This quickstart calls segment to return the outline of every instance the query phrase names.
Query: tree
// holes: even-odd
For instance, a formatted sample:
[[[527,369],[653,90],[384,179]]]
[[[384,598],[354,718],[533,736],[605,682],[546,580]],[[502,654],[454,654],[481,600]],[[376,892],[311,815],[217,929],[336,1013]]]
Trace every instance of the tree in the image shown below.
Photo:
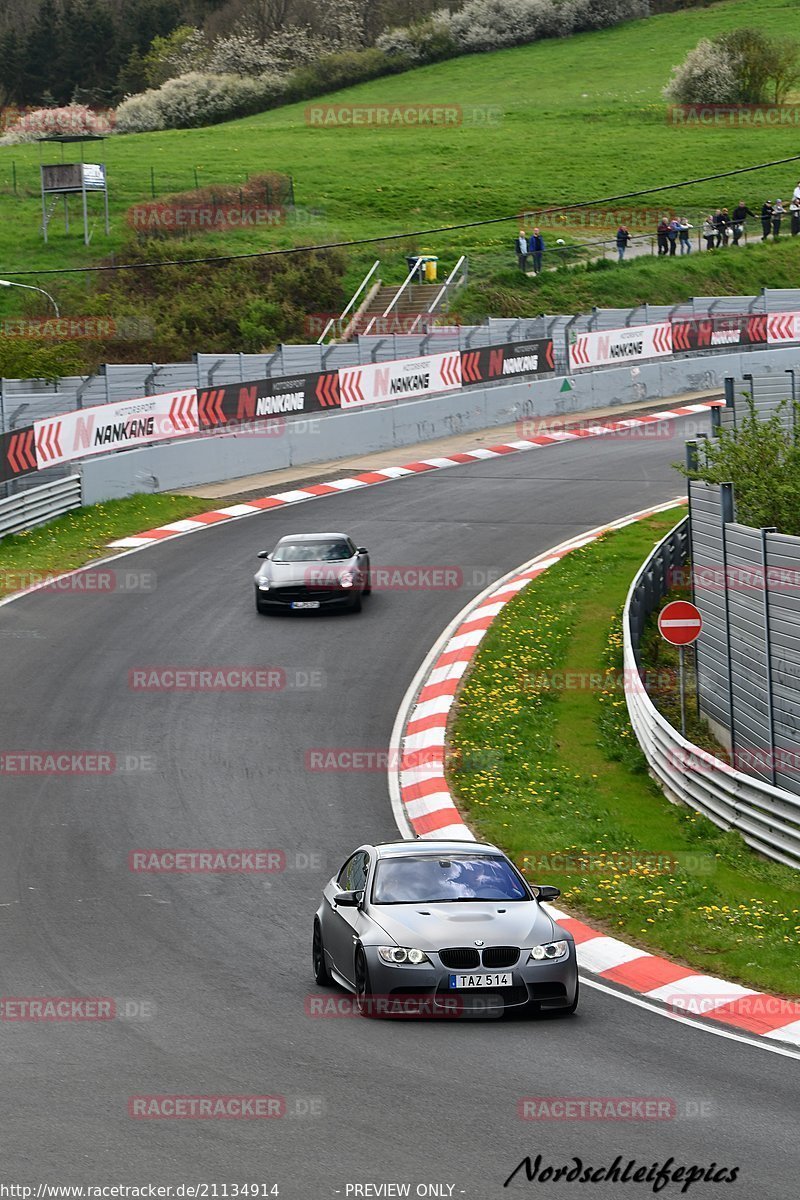
[[[800,45],[793,39],[768,38],[757,29],[744,28],[709,39],[702,39],[681,64],[673,68],[672,77],[663,92],[668,99],[682,104],[724,104],[728,103],[761,104],[769,100],[781,104],[800,75]]]
[[[784,534],[800,535],[800,406],[786,401],[766,420],[760,419],[751,394],[745,393],[748,413],[736,427],[721,429],[717,438],[699,440],[697,469],[693,471],[678,467],[685,476],[714,484],[732,481],[736,501],[737,521],[755,527],[774,527]]]
[[[54,0],[44,0],[26,38],[22,55],[22,74],[19,99],[23,103],[40,103],[48,93],[58,103],[67,103],[71,95],[73,84],[61,69],[63,38],[63,28],[61,12]]]

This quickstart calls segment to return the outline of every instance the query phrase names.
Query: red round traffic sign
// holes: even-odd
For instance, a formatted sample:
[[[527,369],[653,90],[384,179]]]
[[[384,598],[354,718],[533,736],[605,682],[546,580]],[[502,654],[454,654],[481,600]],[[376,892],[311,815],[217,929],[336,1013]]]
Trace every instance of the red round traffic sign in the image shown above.
[[[658,617],[658,626],[661,636],[670,643],[677,646],[692,644],[700,634],[702,627],[702,615],[695,605],[687,601],[673,601],[665,606]]]

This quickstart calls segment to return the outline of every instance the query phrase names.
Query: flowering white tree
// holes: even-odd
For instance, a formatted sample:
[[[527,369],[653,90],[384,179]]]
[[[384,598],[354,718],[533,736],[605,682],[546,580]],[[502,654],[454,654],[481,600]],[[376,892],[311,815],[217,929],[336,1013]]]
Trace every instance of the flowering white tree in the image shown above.
[[[690,51],[682,63],[674,67],[670,81],[664,89],[665,98],[681,104],[706,103],[729,103],[738,100],[738,85],[733,59],[725,47],[709,39],[702,39],[694,49]]]

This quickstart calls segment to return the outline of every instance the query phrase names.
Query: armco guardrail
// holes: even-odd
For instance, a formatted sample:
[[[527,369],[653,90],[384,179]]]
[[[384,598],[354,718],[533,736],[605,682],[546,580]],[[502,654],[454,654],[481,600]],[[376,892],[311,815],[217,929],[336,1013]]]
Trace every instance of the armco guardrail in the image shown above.
[[[0,538],[40,525],[81,506],[81,482],[79,476],[75,475],[31,488],[17,496],[0,500]]]
[[[644,623],[671,585],[671,572],[688,561],[688,516],[660,542],[637,574],[629,590],[623,614],[624,674],[627,705],[634,731],[652,772],[669,797],[704,814],[721,828],[737,830],[749,846],[773,860],[800,869],[800,798],[741,773],[684,739],[656,709],[639,680],[638,643]]]

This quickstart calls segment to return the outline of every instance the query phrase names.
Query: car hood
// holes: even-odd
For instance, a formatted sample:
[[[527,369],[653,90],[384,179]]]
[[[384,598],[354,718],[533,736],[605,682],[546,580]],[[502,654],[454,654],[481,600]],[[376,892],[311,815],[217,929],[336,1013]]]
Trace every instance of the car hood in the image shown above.
[[[528,947],[554,939],[558,927],[536,901],[503,903],[493,902],[449,902],[431,904],[371,905],[368,914],[397,944],[435,951],[444,947],[471,946],[479,939],[487,946],[511,945],[521,947]]]
[[[271,583],[282,585],[296,584],[335,583],[343,570],[353,570],[355,560],[351,558],[335,562],[315,561],[280,563],[266,560],[255,576],[256,580],[267,580]]]

